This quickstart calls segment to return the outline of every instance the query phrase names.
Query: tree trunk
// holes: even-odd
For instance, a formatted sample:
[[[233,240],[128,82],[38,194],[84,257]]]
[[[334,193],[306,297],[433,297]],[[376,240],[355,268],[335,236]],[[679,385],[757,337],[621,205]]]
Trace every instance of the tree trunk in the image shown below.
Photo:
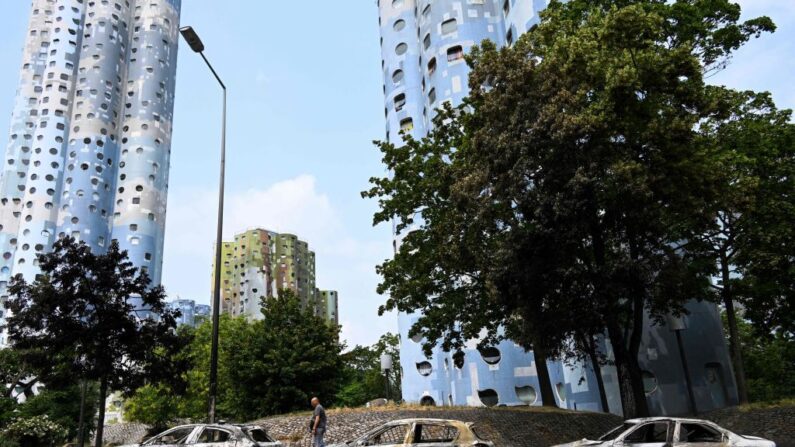
[[[597,354],[597,348],[593,337],[589,335],[586,335],[583,341],[589,357],[597,383],[602,410],[605,414],[610,412],[609,406],[601,370],[600,360]]]
[[[101,380],[99,394],[99,412],[98,416],[95,443],[95,447],[103,447],[104,422],[105,416],[106,398],[108,385],[107,378],[103,377]]]
[[[620,328],[617,324],[611,324],[608,331],[615,358],[616,367],[618,376],[618,382],[624,417],[626,418],[647,417],[649,412],[642,381],[642,375],[637,360],[637,352],[633,360],[632,355],[626,347],[626,342]]]
[[[85,429],[85,408],[87,389],[87,381],[83,378],[81,385],[81,398],[79,415],[78,430],[78,447],[84,447],[86,430]]]
[[[727,317],[729,336],[729,341],[732,364],[734,371],[738,395],[740,404],[747,404],[749,400],[743,361],[741,342],[739,338],[736,313],[734,307],[733,292],[730,285],[731,278],[730,277],[729,262],[724,250],[721,254],[721,264],[722,284],[721,297],[724,304]]]
[[[534,347],[533,351],[537,372],[541,397],[543,406],[552,407],[558,407],[554,394],[547,364],[547,356],[545,350],[541,348]]]

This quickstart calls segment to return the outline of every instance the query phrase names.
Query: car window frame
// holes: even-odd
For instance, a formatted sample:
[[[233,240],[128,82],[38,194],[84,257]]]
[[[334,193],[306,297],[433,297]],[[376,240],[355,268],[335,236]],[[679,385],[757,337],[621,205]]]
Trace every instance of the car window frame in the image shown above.
[[[675,438],[677,443],[690,443],[690,441],[684,441],[680,440],[682,432],[682,425],[688,424],[691,425],[700,425],[711,429],[717,432],[721,436],[721,440],[715,443],[718,444],[724,442],[729,438],[725,430],[715,424],[710,423],[707,421],[677,421],[677,425],[676,429]]]
[[[246,437],[250,440],[254,442],[258,442],[272,443],[277,442],[268,432],[265,428],[257,426],[247,426],[245,427],[241,427],[241,430]],[[254,440],[249,431],[257,431],[255,430],[261,431],[265,436],[267,440],[265,441],[260,441]]]
[[[193,435],[193,441],[190,445],[213,444],[222,444],[230,441],[237,442],[237,437],[234,431],[227,428],[215,425],[206,425],[201,427],[201,431],[196,431]],[[216,430],[228,433],[229,437],[226,441],[212,442],[203,442],[199,441],[199,437],[203,432],[209,429]]]
[[[382,445],[391,445],[389,444],[367,444],[368,440],[371,438],[384,433],[393,428],[400,426],[407,427],[402,441],[396,444],[406,444],[409,437],[409,433],[413,433],[414,427],[414,423],[396,423],[394,424],[383,425],[364,434],[357,440],[357,444],[366,446],[375,445],[375,446]]]
[[[190,425],[186,426],[177,426],[158,434],[147,440],[141,444],[144,447],[160,445],[190,445],[194,443],[193,440],[196,438],[197,430],[202,427],[199,425],[195,425],[191,426]],[[164,436],[172,432],[186,428],[191,428],[191,431],[186,438],[186,442],[182,444],[165,444],[161,443],[155,444],[155,440]]]
[[[645,426],[664,423],[667,424],[666,435],[666,440],[662,443],[671,443],[673,438],[674,431],[676,427],[672,420],[658,420],[648,421],[636,424],[632,429],[632,430],[625,433],[620,437],[621,443],[631,443],[635,444],[637,442],[631,441],[626,440],[631,434]],[[674,429],[672,429],[672,425],[674,425]]]
[[[461,431],[459,428],[452,424],[444,422],[414,422],[412,425],[410,438],[408,443],[412,445],[437,444],[443,445],[446,444],[456,443],[461,436]],[[456,436],[452,440],[448,441],[440,442],[430,441],[426,441],[415,439],[417,432],[418,426],[423,426],[425,425],[429,425],[446,427],[450,427],[456,431]]]

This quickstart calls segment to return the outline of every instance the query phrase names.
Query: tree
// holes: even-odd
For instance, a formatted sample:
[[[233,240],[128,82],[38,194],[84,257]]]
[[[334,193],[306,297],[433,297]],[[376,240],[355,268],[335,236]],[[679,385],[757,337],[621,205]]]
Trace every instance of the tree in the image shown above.
[[[170,388],[162,384],[152,385],[148,384],[138,389],[132,397],[124,402],[124,413],[127,420],[138,422],[152,426],[154,432],[160,432],[167,428],[169,423],[177,419],[179,402],[174,393]]]
[[[791,242],[795,235],[792,223],[795,219],[795,125],[791,124],[791,111],[778,111],[769,94],[736,92],[715,86],[711,94],[725,111],[716,115],[702,124],[702,133],[715,147],[721,193],[716,196],[714,221],[717,225],[705,235],[718,269],[718,279],[714,286],[725,309],[731,356],[741,403],[747,403],[749,398],[735,307],[738,302],[748,309],[748,314],[756,323],[761,334],[793,327],[791,323],[795,318],[794,267],[791,261],[795,246]]]
[[[370,347],[358,345],[341,355],[343,366],[342,382],[334,405],[346,407],[354,407],[363,405],[372,400],[382,396],[389,398],[401,395],[401,382],[399,348],[398,335],[387,333],[380,337],[377,343]],[[386,379],[381,369],[380,359],[384,353],[391,357],[393,366]],[[391,396],[384,395],[388,379]]]
[[[340,357],[339,327],[329,325],[310,310],[302,307],[300,301],[291,290],[282,290],[277,298],[270,298],[263,302],[263,320],[254,320],[222,314],[219,327],[218,416],[230,420],[244,421],[306,408],[311,397],[316,395],[327,402],[333,402],[338,388],[342,365]],[[196,329],[186,354],[189,367],[183,374],[187,387],[183,396],[179,398],[178,417],[201,419],[206,414],[211,326],[208,321]]]
[[[685,313],[684,304],[692,298],[706,298],[713,265],[701,235],[713,226],[711,204],[718,191],[708,144],[699,136],[696,125],[718,112],[702,77],[725,64],[733,51],[753,36],[775,28],[767,17],[739,23],[739,7],[727,1],[601,0],[552,1],[539,24],[512,47],[499,49],[487,41],[471,51],[470,97],[462,107],[439,112],[430,135],[419,142],[405,136],[405,147],[380,143],[390,177],[372,179],[373,188],[362,195],[380,200],[374,223],[396,220],[396,231],[404,236],[399,252],[377,268],[383,279],[378,291],[391,295],[382,310],[422,311],[412,333],[422,332],[430,341],[426,353],[438,338],[446,350],[457,349],[486,330],[483,344],[507,336],[534,351],[538,363],[561,354],[562,344],[578,331],[588,334],[606,333],[615,356],[624,413],[628,416],[648,415],[638,357],[643,330],[649,322],[661,323],[666,315]],[[538,368],[543,402],[554,402],[545,368]]]
[[[38,256],[41,273],[30,285],[20,276],[13,278],[9,290],[12,298],[9,302],[11,316],[8,320],[9,338],[14,347],[23,351],[25,359],[45,382],[67,368],[73,370],[73,377],[99,382],[99,413],[96,435],[96,447],[102,446],[105,401],[108,391],[119,390],[130,393],[143,383],[153,362],[152,352],[171,340],[176,326],[175,313],[164,307],[164,290],[160,286],[151,287],[148,275],[134,267],[114,240],[105,254],[95,255],[87,245],[66,236],[54,244],[52,252]],[[159,318],[136,318],[133,297]]]
[[[795,398],[795,344],[791,335],[779,333],[772,336],[760,335],[755,325],[738,315],[737,322],[737,332],[738,338],[736,342],[740,345],[747,372],[748,393],[750,402],[771,402],[788,399]],[[724,312],[722,316],[724,327],[728,330],[728,314]]]
[[[68,439],[75,439],[78,434],[78,423],[80,411],[81,395],[81,385],[73,384],[68,386],[56,388],[44,387],[38,394],[27,399],[24,404],[19,405],[17,409],[17,416],[24,418],[33,418],[41,416],[46,416],[54,423],[65,429]],[[95,415],[98,409],[96,401],[89,400],[84,414]],[[86,393],[90,396],[96,396],[98,391],[95,385]]]

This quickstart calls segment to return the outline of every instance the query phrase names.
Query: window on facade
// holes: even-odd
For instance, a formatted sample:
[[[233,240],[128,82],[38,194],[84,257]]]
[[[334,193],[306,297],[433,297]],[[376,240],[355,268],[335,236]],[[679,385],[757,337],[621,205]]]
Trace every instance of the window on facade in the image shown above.
[[[513,30],[511,29],[509,29],[506,35],[506,41],[509,46],[513,43]]]
[[[491,407],[496,406],[499,402],[499,397],[497,392],[493,389],[486,389],[484,390],[478,390],[478,396],[481,402],[484,406]]]
[[[449,34],[454,32],[457,31],[457,23],[456,19],[450,19],[443,22],[442,21],[441,28],[442,34]]]
[[[431,105],[436,102],[436,93],[435,88],[431,88],[431,89],[428,94],[428,100]]]
[[[448,62],[451,62],[463,59],[464,55],[462,46],[461,45],[450,47],[447,51],[447,56]]]
[[[395,49],[395,53],[398,55],[402,55],[406,53],[408,48],[407,44],[405,43],[401,43],[397,45]]]
[[[403,30],[405,28],[406,24],[406,23],[404,20],[400,19],[396,21],[393,26],[393,29],[398,32]]]
[[[405,94],[401,93],[401,94],[396,95],[394,99],[395,110],[399,112],[400,111],[402,110],[406,103],[406,98]]]
[[[426,50],[430,47],[431,43],[431,38],[430,34],[426,34],[425,38],[423,40],[423,46]]]
[[[503,7],[503,11],[505,15],[508,15],[510,11],[510,0],[504,0]]]
[[[404,72],[401,70],[397,70],[393,73],[392,77],[393,83],[397,84],[401,82],[404,78]]]
[[[392,5],[394,8],[398,8],[404,5],[404,0],[392,0]]]
[[[401,119],[400,125],[401,131],[406,132],[413,130],[413,120],[410,118],[406,118],[402,120]]]
[[[431,9],[431,5],[429,4],[423,9],[422,14],[423,18],[426,19],[430,16]]]
[[[436,58],[434,57],[429,61],[427,66],[428,72],[428,76],[430,76],[436,71],[437,65]]]

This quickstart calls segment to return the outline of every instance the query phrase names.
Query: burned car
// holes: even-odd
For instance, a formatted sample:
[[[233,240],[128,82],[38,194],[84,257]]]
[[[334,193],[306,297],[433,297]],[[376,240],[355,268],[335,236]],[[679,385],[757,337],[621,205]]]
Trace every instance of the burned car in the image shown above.
[[[124,447],[167,447],[187,445],[198,447],[282,447],[282,443],[271,438],[263,427],[252,425],[222,424],[195,424],[178,426],[157,435],[139,444]]]
[[[622,425],[604,435],[597,440],[583,440],[571,443],[554,446],[556,447],[654,447],[775,447],[775,443],[758,437],[742,435],[738,435],[711,422],[697,419],[671,418],[645,418],[629,420]]]
[[[381,447],[400,446],[404,447],[421,445],[425,447],[493,447],[493,443],[482,439],[476,434],[473,428],[473,424],[455,420],[433,419],[404,419],[390,422],[369,431],[358,438],[344,443],[334,445],[329,447],[379,446]]]

